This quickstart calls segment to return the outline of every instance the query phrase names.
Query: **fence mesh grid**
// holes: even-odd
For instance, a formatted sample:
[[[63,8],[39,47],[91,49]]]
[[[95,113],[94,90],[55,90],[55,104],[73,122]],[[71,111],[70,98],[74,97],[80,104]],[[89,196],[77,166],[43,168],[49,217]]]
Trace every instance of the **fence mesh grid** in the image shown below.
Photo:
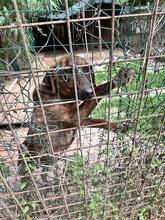
[[[165,13],[162,1],[156,0],[144,7],[133,7],[134,3],[130,1],[103,1],[79,0],[71,3],[66,0],[62,2],[62,11],[54,5],[61,1],[27,1],[12,0],[2,3],[0,10],[0,124],[0,219],[96,219],[165,219],[165,182],[164,178],[165,172],[164,156],[165,148],[165,25]],[[91,97],[89,93],[88,82],[92,86]],[[79,82],[80,78],[84,80],[82,89]]]

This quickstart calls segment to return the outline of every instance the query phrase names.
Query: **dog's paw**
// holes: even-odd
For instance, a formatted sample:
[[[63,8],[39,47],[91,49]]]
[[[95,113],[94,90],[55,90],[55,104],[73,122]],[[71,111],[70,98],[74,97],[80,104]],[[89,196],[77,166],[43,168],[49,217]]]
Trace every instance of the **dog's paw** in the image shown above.
[[[119,86],[124,85],[128,83],[131,83],[133,80],[135,72],[133,69],[125,67],[121,67],[123,68],[120,68],[116,76],[116,80]]]
[[[121,133],[125,133],[129,131],[134,125],[134,121],[130,121],[126,122],[122,122],[117,125],[117,130],[121,132]]]

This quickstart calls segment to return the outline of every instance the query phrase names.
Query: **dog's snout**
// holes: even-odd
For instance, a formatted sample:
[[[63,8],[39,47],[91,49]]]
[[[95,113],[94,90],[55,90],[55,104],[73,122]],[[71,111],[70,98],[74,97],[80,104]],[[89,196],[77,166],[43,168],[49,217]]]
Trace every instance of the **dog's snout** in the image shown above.
[[[85,98],[89,98],[93,95],[93,91],[91,87],[90,89],[85,89],[83,92],[83,93],[85,97]]]
[[[88,95],[92,95],[93,93],[93,89],[91,88],[87,90]]]

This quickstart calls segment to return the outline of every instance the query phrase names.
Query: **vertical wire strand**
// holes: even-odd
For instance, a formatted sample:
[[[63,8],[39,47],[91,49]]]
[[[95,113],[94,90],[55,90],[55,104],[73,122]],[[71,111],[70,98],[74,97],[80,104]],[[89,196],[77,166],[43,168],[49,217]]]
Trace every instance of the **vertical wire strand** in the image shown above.
[[[80,114],[79,107],[78,95],[76,83],[76,76],[75,71],[76,65],[74,59],[74,55],[72,45],[71,28],[70,20],[68,10],[68,2],[69,1],[65,0],[65,7],[66,11],[67,25],[68,35],[69,43],[69,47],[71,56],[72,64],[73,78],[74,84],[75,96],[76,102],[77,118],[78,119],[77,122],[79,134],[80,146],[81,157],[83,157],[82,149],[83,149],[82,143],[81,132]],[[83,181],[85,194],[85,202],[87,205],[87,189],[86,182],[84,176],[86,175],[83,175]],[[88,212],[86,212],[86,214],[87,220],[88,220]],[[84,167],[84,163],[83,166],[83,174],[85,173]]]
[[[136,143],[136,139],[138,123],[140,118],[140,115],[142,104],[144,93],[145,88],[147,79],[147,69],[150,55],[151,51],[151,46],[153,41],[154,33],[154,29],[156,21],[158,8],[159,4],[159,0],[156,0],[155,6],[153,10],[153,14],[151,15],[150,30],[148,38],[146,45],[144,58],[143,63],[142,71],[144,75],[143,76],[142,87],[140,92],[140,96],[139,99],[140,99],[137,111],[137,115],[136,120],[134,134],[132,143],[132,147],[129,161],[129,165],[126,172],[127,174],[126,180],[125,183],[125,187],[123,197],[125,193],[126,195],[127,190],[128,180],[130,173],[130,167],[133,156],[134,150]],[[125,206],[127,206],[127,202],[126,200]]]
[[[114,51],[114,37],[115,13],[115,2],[116,1],[112,0],[112,8],[111,25],[111,31],[112,29],[111,38],[111,48],[109,60],[109,79],[110,85],[108,97],[109,98],[108,103],[109,108],[108,111],[108,128],[107,145],[107,149],[106,166],[104,163],[104,167],[105,169],[109,166],[110,156],[111,145],[110,142],[110,133],[111,115],[111,108],[112,90],[112,73],[113,69]],[[107,217],[106,216],[105,207],[106,209],[105,205],[107,201],[106,195],[107,193],[106,191],[108,187],[108,176],[106,173],[106,178],[105,185],[103,193],[105,198],[105,203],[103,207],[103,218]]]

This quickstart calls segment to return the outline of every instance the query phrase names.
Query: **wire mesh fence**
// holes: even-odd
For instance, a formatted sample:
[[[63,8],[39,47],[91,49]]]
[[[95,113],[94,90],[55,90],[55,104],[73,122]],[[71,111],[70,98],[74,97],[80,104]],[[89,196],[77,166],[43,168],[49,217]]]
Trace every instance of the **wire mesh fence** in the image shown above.
[[[92,0],[64,1],[42,1],[36,0],[30,1],[12,0],[2,2],[0,14],[0,140],[0,219],[132,219],[165,219],[164,199],[165,195],[165,166],[164,162],[165,140],[165,18],[164,2],[156,0],[143,6],[135,1]]]

